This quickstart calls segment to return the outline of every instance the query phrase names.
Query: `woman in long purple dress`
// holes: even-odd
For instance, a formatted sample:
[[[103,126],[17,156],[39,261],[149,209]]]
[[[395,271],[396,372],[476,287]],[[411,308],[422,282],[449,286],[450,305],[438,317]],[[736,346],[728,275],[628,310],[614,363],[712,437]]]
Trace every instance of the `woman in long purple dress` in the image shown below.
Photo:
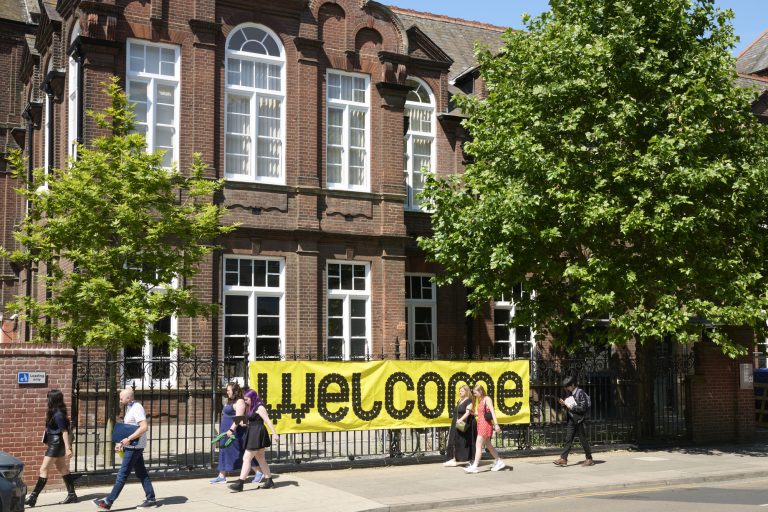
[[[216,478],[209,481],[213,484],[226,483],[226,472],[239,472],[242,466],[245,444],[244,440],[247,430],[244,425],[233,425],[235,416],[245,416],[246,406],[243,396],[243,392],[238,382],[230,382],[226,389],[228,402],[224,407],[222,412],[219,433],[227,432],[227,437],[220,440],[218,465],[219,473]],[[236,437],[229,446],[225,446],[227,440],[232,436]]]

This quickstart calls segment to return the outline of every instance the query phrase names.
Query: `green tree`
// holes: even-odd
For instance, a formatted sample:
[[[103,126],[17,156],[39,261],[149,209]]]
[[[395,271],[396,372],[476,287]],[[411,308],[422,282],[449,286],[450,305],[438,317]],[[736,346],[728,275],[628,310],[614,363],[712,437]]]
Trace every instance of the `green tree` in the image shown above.
[[[23,249],[11,252],[1,249],[0,255],[29,267],[41,264],[48,270],[39,277],[47,286],[48,297],[39,301],[20,295],[9,308],[23,315],[34,329],[36,342],[57,341],[71,346],[101,347],[111,351],[124,347],[141,347],[148,338],[154,343],[184,346],[183,342],[151,328],[155,322],[170,315],[191,317],[211,313],[214,306],[201,302],[188,283],[199,272],[199,262],[212,251],[215,239],[233,228],[221,225],[224,210],[211,201],[222,182],[204,178],[205,166],[196,154],[188,174],[162,167],[162,153],[148,154],[144,135],[133,132],[134,113],[115,77],[104,92],[111,98],[111,105],[102,113],[88,112],[108,135],[94,139],[92,147],[80,146],[76,159],[46,175],[43,169],[35,170],[32,184],[26,184],[23,159],[17,151],[10,159],[15,175],[27,185],[19,191],[31,207],[14,236]]]
[[[708,335],[729,355],[743,354],[749,349],[734,342],[721,325],[750,326],[765,332],[768,247],[768,135],[749,109],[756,95],[735,85],[731,12],[717,9],[713,0],[550,0],[551,11],[525,21],[526,31],[507,31],[499,53],[479,52],[480,70],[488,91],[486,99],[466,98],[459,102],[468,117],[464,124],[474,139],[466,148],[475,159],[463,176],[429,180],[422,198],[433,205],[433,236],[419,240],[423,250],[446,270],[440,282],[460,281],[471,289],[471,297],[477,304],[510,291],[517,282],[536,292],[534,297],[523,297],[517,323],[533,325],[541,336],[552,332],[556,343],[565,343],[567,331],[588,332],[597,319],[609,319],[601,338],[620,344],[635,338],[642,346],[641,356],[651,356],[656,341],[669,334],[682,343],[697,341],[702,329],[691,318],[705,319],[715,327]]]

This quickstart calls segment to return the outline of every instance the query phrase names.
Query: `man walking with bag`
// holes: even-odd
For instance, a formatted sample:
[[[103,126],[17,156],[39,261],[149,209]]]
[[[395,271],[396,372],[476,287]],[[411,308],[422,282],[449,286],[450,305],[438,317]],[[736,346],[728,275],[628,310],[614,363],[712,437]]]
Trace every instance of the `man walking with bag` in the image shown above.
[[[148,427],[145,411],[142,405],[134,400],[134,393],[131,388],[127,388],[120,392],[119,402],[121,406],[125,407],[125,413],[123,421],[126,425],[135,425],[139,427],[133,432],[115,444],[115,451],[119,453],[124,451],[123,459],[112,490],[109,496],[94,500],[94,504],[100,509],[109,511],[121,492],[130,473],[135,470],[136,477],[141,481],[145,494],[145,501],[135,508],[142,509],[157,507],[154,490],[145,466],[143,452],[147,443],[146,434]]]
[[[559,403],[567,408],[566,444],[560,458],[553,462],[555,465],[564,467],[567,466],[567,459],[576,435],[578,435],[586,457],[585,461],[581,465],[585,467],[593,466],[594,464],[588,438],[585,427],[585,421],[591,405],[591,401],[586,392],[577,386],[574,377],[566,377],[561,385],[569,392],[569,396],[564,400],[559,398]]]

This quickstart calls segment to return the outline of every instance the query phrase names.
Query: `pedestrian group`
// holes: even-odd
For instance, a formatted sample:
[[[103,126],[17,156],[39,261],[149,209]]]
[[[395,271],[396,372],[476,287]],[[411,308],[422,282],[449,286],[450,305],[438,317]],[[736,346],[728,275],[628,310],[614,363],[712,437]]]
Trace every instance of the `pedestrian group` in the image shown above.
[[[213,484],[227,483],[227,473],[234,473],[239,477],[227,486],[235,492],[242,491],[255,460],[255,475],[250,482],[261,483],[259,488],[266,489],[275,487],[264,451],[280,438],[268,415],[264,402],[254,390],[243,391],[237,382],[231,382],[226,386],[227,402],[223,407],[219,433],[213,442],[219,444],[218,475],[209,482]],[[451,467],[466,465],[464,471],[470,474],[478,473],[483,450],[487,449],[494,459],[490,470],[496,472],[508,467],[492,444],[493,434],[501,431],[493,401],[479,383],[471,390],[467,384],[460,386],[458,402],[454,408],[446,452],[449,459],[443,465]],[[109,510],[120,495],[128,477],[133,472],[141,482],[146,499],[135,508],[142,509],[158,507],[152,483],[146,468],[143,453],[146,446],[148,425],[145,409],[135,400],[133,388],[120,391],[119,400],[125,411],[121,423],[115,426],[113,436],[116,454],[122,459],[113,488],[108,496],[92,500],[98,509]],[[69,470],[69,463],[72,456],[72,442],[69,419],[62,392],[56,388],[47,393],[47,409],[43,440],[47,448],[35,487],[25,500],[26,507],[34,507],[40,493],[47,483],[49,466],[55,466],[63,478],[67,491],[63,504],[76,503],[78,498],[75,492],[74,477]],[[586,457],[582,465],[588,467],[594,465],[585,425],[591,403],[589,396],[577,384],[573,377],[567,377],[562,384],[569,396],[559,399],[558,403],[566,408],[567,424],[564,450],[554,464],[563,467],[568,465],[568,459],[574,440],[578,435]]]

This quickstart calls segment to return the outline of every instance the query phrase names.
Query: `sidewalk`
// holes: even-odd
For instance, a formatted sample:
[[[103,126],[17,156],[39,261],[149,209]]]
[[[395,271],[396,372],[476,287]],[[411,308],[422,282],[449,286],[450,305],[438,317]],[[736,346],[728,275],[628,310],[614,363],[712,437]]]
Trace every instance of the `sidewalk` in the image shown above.
[[[569,468],[553,466],[554,456],[507,458],[507,463],[515,468],[490,473],[491,460],[483,460],[480,474],[466,474],[461,467],[443,467],[441,463],[424,463],[415,465],[298,472],[275,474],[276,489],[262,490],[249,483],[241,493],[231,492],[226,485],[210,485],[207,479],[157,481],[153,484],[163,511],[167,512],[266,511],[326,511],[353,512],[374,511],[403,512],[496,502],[640,487],[709,482],[768,476],[768,451],[765,445],[710,448],[682,448],[653,451],[612,451],[595,453],[595,466],[586,469],[577,464],[583,459],[578,453],[572,455]],[[80,504],[57,505],[65,496],[64,492],[42,493],[35,508],[68,512],[97,509],[90,500],[108,495],[109,486],[79,488]],[[132,476],[112,511],[130,510],[143,501],[141,486]],[[26,475],[27,484],[33,482],[33,476]]]

